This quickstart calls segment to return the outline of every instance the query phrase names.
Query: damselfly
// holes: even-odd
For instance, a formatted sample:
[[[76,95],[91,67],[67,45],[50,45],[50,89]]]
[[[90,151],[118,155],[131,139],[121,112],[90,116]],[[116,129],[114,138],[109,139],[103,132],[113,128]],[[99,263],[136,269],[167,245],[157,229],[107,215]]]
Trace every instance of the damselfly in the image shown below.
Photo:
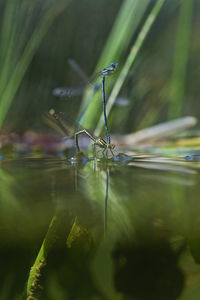
[[[101,76],[102,78],[102,85],[103,103],[103,107],[104,121],[107,139],[107,143],[108,145],[111,144],[111,141],[107,123],[106,106],[105,87],[105,77],[112,75],[115,71],[118,66],[118,63],[111,63],[109,67],[106,67],[95,75],[92,79],[92,81],[93,81],[99,77]],[[54,95],[62,97],[71,97],[79,94],[81,90],[80,89],[80,88],[75,89],[73,88],[55,88],[53,92]],[[83,111],[79,117],[79,122],[87,108],[87,106],[86,105]],[[69,62],[73,65],[73,69],[74,67],[79,69],[75,62],[75,67],[74,65],[74,61]],[[82,72],[81,71],[81,76],[83,76]]]
[[[111,144],[106,143],[106,141],[102,138],[101,137],[99,138],[93,135],[89,130],[85,129],[82,129],[74,133],[75,141],[75,145],[78,152],[80,152],[79,141],[79,136],[83,134],[87,135],[94,143],[94,147],[96,148],[96,146],[97,146],[103,149],[103,155],[104,157],[106,153],[107,155],[108,149],[111,153],[113,157],[114,155],[113,150],[115,147],[115,145],[110,143]],[[63,117],[64,113],[57,113],[52,109],[51,109],[48,114],[47,117],[53,119],[56,124],[63,132],[66,135],[68,135],[68,129],[69,127],[63,119]]]
[[[105,68],[93,76],[89,79],[84,73],[74,60],[70,59],[69,62],[70,66],[79,73],[84,83],[76,87],[58,87],[53,90],[53,95],[56,96],[63,98],[69,98],[75,96],[81,95],[86,85],[91,84],[100,77],[105,77],[110,75],[114,73],[118,65],[118,63],[111,63],[110,66]],[[94,91],[96,91],[99,87],[99,85],[95,85],[94,87]]]

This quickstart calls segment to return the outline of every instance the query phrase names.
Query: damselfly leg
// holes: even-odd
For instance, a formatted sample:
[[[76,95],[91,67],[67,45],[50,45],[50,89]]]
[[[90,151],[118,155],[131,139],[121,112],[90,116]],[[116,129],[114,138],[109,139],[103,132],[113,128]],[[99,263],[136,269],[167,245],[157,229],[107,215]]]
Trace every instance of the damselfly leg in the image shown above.
[[[85,129],[84,129],[75,133],[75,144],[78,152],[80,152],[80,149],[78,141],[79,136],[83,134],[87,135],[94,143],[94,152],[96,152],[96,146],[97,146],[104,149],[103,150],[102,153],[104,157],[107,157],[107,152],[109,149],[111,153],[114,158],[113,148],[114,150],[115,146],[114,144],[109,144],[102,138],[98,138],[94,136],[91,132]]]
[[[95,148],[97,146],[104,150],[102,151],[103,155],[104,157],[106,152],[107,153],[108,149],[111,153],[113,157],[114,155],[113,150],[115,147],[115,145],[111,144],[107,144],[107,142],[102,138],[98,138],[95,136],[88,130],[84,128],[74,133],[75,141],[75,145],[78,152],[80,152],[79,141],[79,136],[83,134],[87,135],[94,143]],[[53,110],[55,109],[51,109],[48,114],[47,117],[52,119],[57,126],[61,129],[66,136],[69,136],[69,132],[71,136],[71,129],[64,119],[63,121],[63,119],[64,113],[57,113]]]

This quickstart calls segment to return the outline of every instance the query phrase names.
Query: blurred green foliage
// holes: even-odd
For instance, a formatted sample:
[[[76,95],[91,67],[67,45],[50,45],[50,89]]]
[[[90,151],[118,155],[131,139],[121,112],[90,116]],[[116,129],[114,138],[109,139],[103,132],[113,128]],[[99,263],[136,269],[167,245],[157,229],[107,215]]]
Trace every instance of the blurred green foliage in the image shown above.
[[[44,299],[77,299],[81,297],[87,299],[122,299],[130,295],[141,299],[152,295],[153,299],[164,297],[168,299],[199,299],[200,258],[199,217],[199,174],[194,170],[189,170],[163,173],[164,168],[153,172],[146,169],[123,166],[111,168],[108,204],[105,210],[106,173],[103,167],[94,174],[93,168],[89,165],[82,171],[69,167],[67,161],[51,161],[52,165],[46,160],[24,160],[5,160],[1,161],[0,186],[1,278],[0,299],[20,299],[27,280],[28,295],[35,290],[31,287],[39,288],[40,292],[45,294]],[[113,131],[120,132],[135,130],[166,119],[188,114],[198,115],[199,105],[197,101],[199,92],[198,76],[200,43],[198,38],[200,21],[199,14],[200,2],[196,0],[157,0],[117,0],[113,1],[99,0],[68,1],[64,0],[55,1],[1,0],[0,5],[0,24],[1,28],[0,45],[0,125],[7,132],[16,131],[22,133],[28,129],[45,131],[40,114],[53,106],[57,110],[66,111],[76,119],[81,103],[81,97],[62,101],[52,96],[52,90],[58,86],[71,86],[76,85],[78,77],[67,64],[68,57],[74,58],[88,75],[106,66],[112,61],[119,62],[119,71],[106,87],[108,97],[116,79],[125,73],[119,95],[130,100],[130,104],[125,107],[113,106],[110,116]],[[86,122],[94,129],[102,111],[101,92],[87,112]],[[151,10],[155,7],[159,8],[148,28],[144,35],[142,29],[147,20],[152,20]],[[134,45],[138,46],[139,52],[128,61]],[[74,177],[79,171],[78,191],[75,191]],[[74,242],[67,246],[66,242],[70,240],[70,231]],[[27,274],[32,264],[33,268],[29,279]],[[156,264],[158,272],[152,276]],[[45,287],[43,291],[39,287],[41,282]],[[41,259],[45,259],[45,264],[41,266]],[[80,227],[85,234],[80,234]],[[109,228],[105,235],[105,227]]]
[[[173,68],[171,80],[170,93],[170,100],[171,100],[169,112],[169,118],[177,118],[181,116],[185,90],[187,69],[188,69],[189,57],[190,44],[191,36],[191,26],[193,13],[193,9],[194,1],[192,0],[189,1],[185,0],[182,4],[180,11],[179,21],[178,26],[175,50]]]
[[[79,81],[78,75],[68,66],[67,61],[69,57],[74,58],[80,65],[88,76],[113,61],[119,61],[119,70],[113,79],[107,80],[107,98],[111,87],[118,76],[126,60],[127,56],[152,8],[158,1],[144,0],[140,1],[132,0],[110,2],[85,0],[80,2],[73,0],[67,5],[67,1],[52,2],[42,2],[42,8],[39,14],[40,1],[32,3],[20,0],[10,1],[0,1],[1,9],[1,60],[3,64],[1,70],[1,100],[0,104],[1,124],[7,114],[3,130],[23,132],[29,128],[43,130],[40,113],[52,107],[70,114],[76,119],[76,113],[80,106],[81,97],[73,98],[62,101],[52,95],[52,90],[58,86],[75,86]],[[130,104],[126,107],[113,106],[110,118],[110,125],[112,122],[112,131],[121,132],[144,127],[173,117],[174,106],[179,109],[178,115],[192,114],[198,116],[198,105],[196,100],[198,93],[198,53],[200,46],[198,41],[199,29],[199,1],[176,0],[172,1],[166,0],[140,50],[135,62],[122,86],[119,97],[129,98]],[[101,93],[93,103],[96,103],[96,111],[92,110],[89,117],[102,110]],[[94,129],[98,120],[94,119],[90,125]]]
[[[40,113],[53,107],[57,110],[65,111],[76,119],[81,103],[81,96],[61,101],[52,95],[52,90],[59,86],[76,86],[79,81],[79,76],[67,65],[67,58],[73,58],[78,62],[88,76],[113,61],[119,62],[119,70],[115,77],[106,81],[106,92],[108,97],[114,82],[120,74],[132,45],[135,43],[142,27],[154,6],[161,1],[148,0],[104,1],[97,1],[85,0],[80,2],[73,0],[65,7],[67,1],[52,2],[43,2],[41,12],[37,13],[40,6],[40,1],[32,3],[20,0],[10,1],[1,1],[1,23],[2,38],[8,43],[1,43],[1,53],[8,52],[1,71],[1,124],[7,114],[3,129],[8,132],[12,131],[23,132],[29,128],[44,131],[41,119]],[[200,1],[176,0],[172,1],[166,0],[143,44],[138,54],[135,62],[121,88],[119,97],[129,98],[130,104],[126,107],[113,106],[110,118],[110,125],[112,122],[112,131],[125,132],[145,127],[172,117],[189,114],[198,116],[198,105],[197,101],[198,89],[197,77],[198,79],[199,51],[200,45],[198,41]],[[92,109],[88,111],[86,123],[94,130],[96,126],[97,118],[92,121],[88,120],[102,111],[101,93],[93,100]],[[33,45],[27,59],[23,61],[22,50],[27,50],[26,45]],[[9,11],[15,11],[14,6],[18,6],[17,13],[5,13]],[[56,5],[61,8],[55,13]],[[176,107],[178,114],[173,113]],[[24,27],[22,20],[26,20]],[[10,39],[5,39],[6,35]]]
[[[69,2],[64,0],[45,2],[28,2],[24,0],[7,0],[4,4],[2,21],[1,26],[0,49],[0,63],[1,67],[0,74],[0,128],[1,128],[8,111],[16,95],[18,89],[29,66],[31,61],[41,42],[55,18],[64,10],[68,3]]]

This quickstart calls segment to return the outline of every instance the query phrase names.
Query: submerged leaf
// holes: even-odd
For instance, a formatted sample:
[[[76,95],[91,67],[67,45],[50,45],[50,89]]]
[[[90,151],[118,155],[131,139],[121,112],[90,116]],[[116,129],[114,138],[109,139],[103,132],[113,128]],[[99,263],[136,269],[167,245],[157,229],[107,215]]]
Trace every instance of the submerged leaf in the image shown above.
[[[94,241],[92,237],[89,233],[88,230],[81,225],[79,224],[78,219],[76,216],[70,232],[67,238],[67,240],[66,242],[67,248],[71,248],[73,243],[77,241],[81,243],[83,243],[84,248],[89,248],[89,249],[94,247]]]

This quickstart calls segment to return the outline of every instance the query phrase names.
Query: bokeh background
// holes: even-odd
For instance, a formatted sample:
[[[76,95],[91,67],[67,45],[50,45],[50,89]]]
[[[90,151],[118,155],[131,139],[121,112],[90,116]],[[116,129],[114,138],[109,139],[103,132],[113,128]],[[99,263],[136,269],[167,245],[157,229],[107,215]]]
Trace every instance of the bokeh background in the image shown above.
[[[1,148],[0,189],[0,269],[0,299],[22,299],[22,294],[29,300],[39,292],[37,299],[130,299],[163,299],[195,300],[200,299],[200,287],[199,188],[199,141],[182,152],[176,143],[174,152],[178,155],[178,159],[159,160],[159,157],[137,156],[116,155],[111,165],[105,161],[97,164],[81,155],[71,157],[71,151],[66,153],[55,143],[57,134],[44,120],[44,113],[53,108],[58,112],[65,112],[74,125],[88,99],[88,94],[93,93],[89,84],[83,95],[64,99],[54,96],[52,92],[56,87],[80,87],[83,83],[79,75],[69,65],[68,60],[73,58],[89,78],[112,62],[119,62],[115,75],[106,78],[106,100],[116,87],[116,83],[121,79],[122,83],[108,118],[111,133],[128,133],[162,122],[190,115],[198,119],[200,106],[198,99],[200,90],[198,74],[200,67],[200,0],[6,0],[0,0],[0,144]],[[102,110],[102,94],[100,89],[87,105],[83,125],[95,132]],[[47,251],[42,252],[44,243]],[[44,258],[42,267],[39,259]],[[125,65],[127,74],[123,77]],[[71,236],[71,244],[66,242]],[[40,282],[45,289],[40,289]],[[166,153],[162,147],[162,155]]]
[[[125,63],[131,48],[136,41],[143,25],[157,2],[164,2],[139,51],[128,73],[109,117],[109,122],[113,132],[124,133],[150,126],[157,123],[187,115],[199,116],[199,89],[198,74],[200,63],[200,43],[199,39],[200,25],[200,0],[168,0],[164,1],[144,0],[115,0],[111,1],[101,0],[70,0],[48,1],[0,0],[0,16],[1,36],[0,56],[1,64],[0,77],[1,81],[0,94],[1,129],[6,133],[15,132],[23,134],[27,130],[33,130],[37,132],[43,132],[47,130],[42,121],[41,114],[53,107],[57,110],[66,112],[74,123],[81,108],[82,95],[65,100],[55,97],[51,91],[56,87],[69,86],[79,86],[81,77],[68,65],[68,58],[74,59],[89,77],[97,71],[108,65],[113,61],[119,63],[119,67],[115,75],[110,81],[111,85],[107,89],[108,96]],[[105,48],[108,42],[112,41],[113,50],[106,56]],[[96,110],[101,111],[101,92],[96,100]],[[94,130],[97,122],[96,118],[89,126]],[[123,26],[128,18],[132,19],[125,30]],[[113,35],[113,29],[119,21],[117,34]],[[31,50],[26,48],[32,45]]]

